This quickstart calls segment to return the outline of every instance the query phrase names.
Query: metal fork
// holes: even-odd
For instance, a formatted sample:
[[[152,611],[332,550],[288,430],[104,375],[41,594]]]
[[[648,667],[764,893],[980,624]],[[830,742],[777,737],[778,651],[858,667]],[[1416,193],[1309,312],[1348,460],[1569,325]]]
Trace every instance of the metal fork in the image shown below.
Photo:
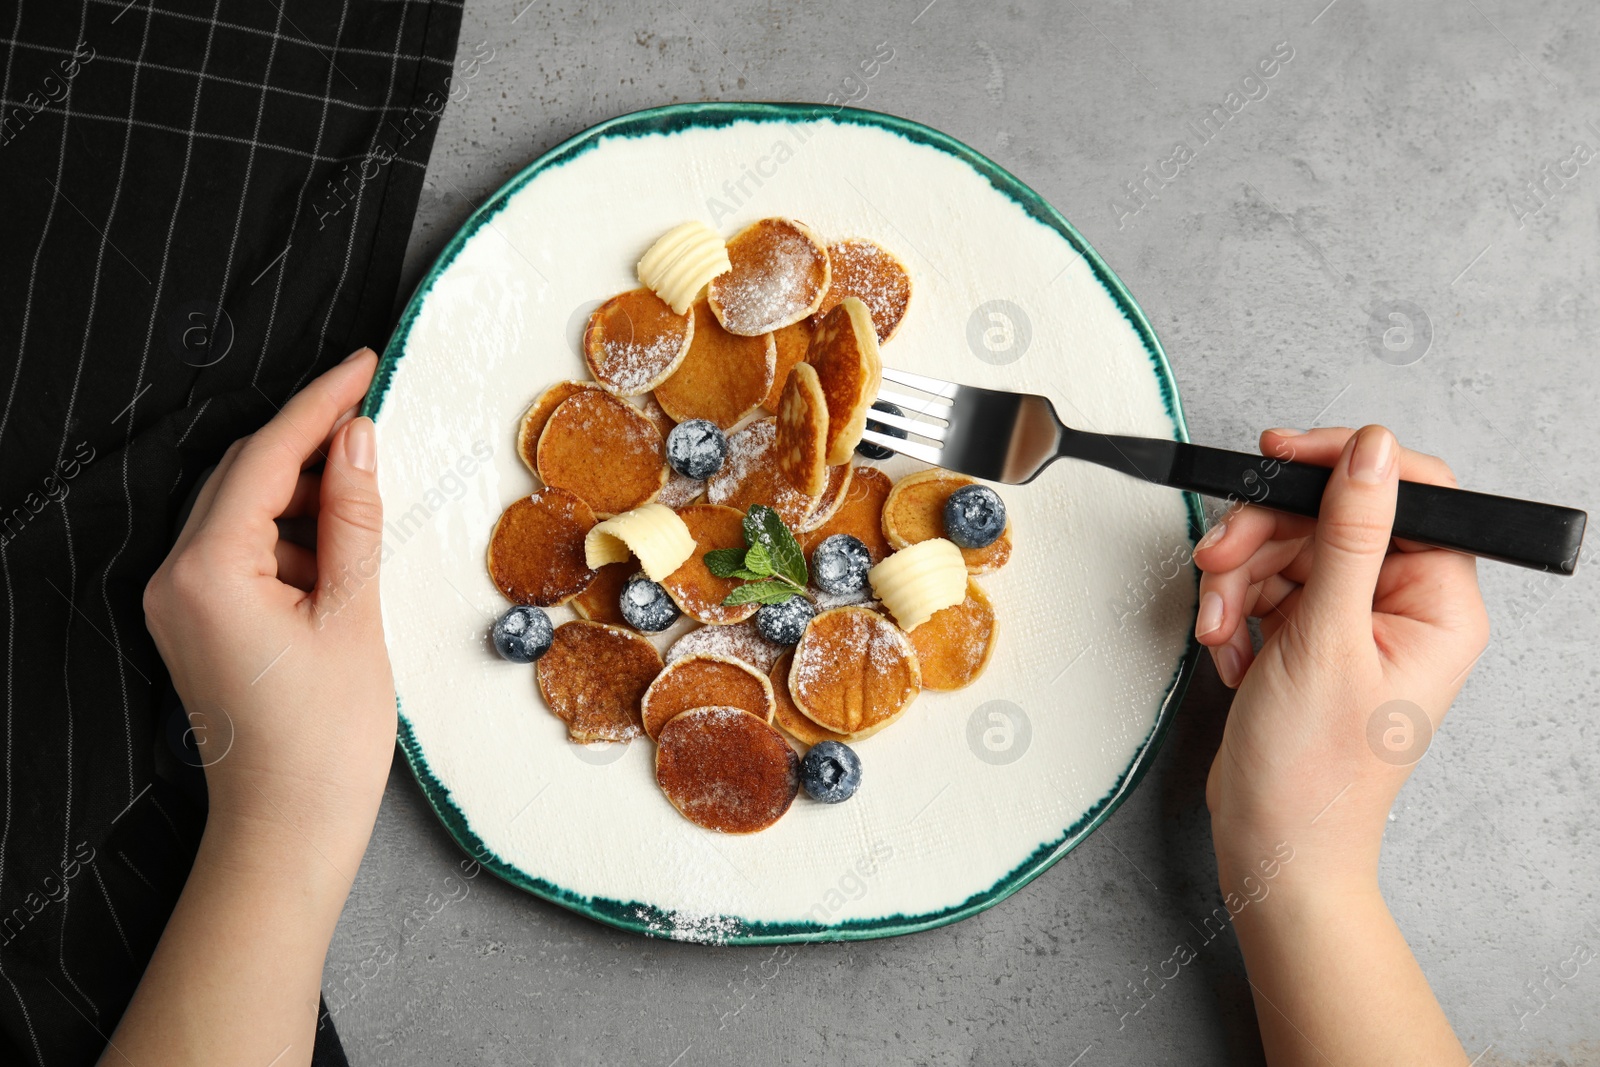
[[[884,368],[883,381],[924,395],[913,395],[881,387],[877,399],[905,410],[905,416],[874,408],[863,439],[919,460],[988,481],[1025,485],[1057,459],[1068,457],[1091,462],[1150,482],[1210,496],[1235,499],[1294,514],[1316,517],[1330,471],[1315,465],[1166,440],[1082,431],[1063,424],[1048,397],[949,383],[936,378]],[[1400,482],[1394,537],[1569,576],[1575,570],[1587,518],[1583,510],[1414,482]],[[923,440],[901,438],[887,427]]]

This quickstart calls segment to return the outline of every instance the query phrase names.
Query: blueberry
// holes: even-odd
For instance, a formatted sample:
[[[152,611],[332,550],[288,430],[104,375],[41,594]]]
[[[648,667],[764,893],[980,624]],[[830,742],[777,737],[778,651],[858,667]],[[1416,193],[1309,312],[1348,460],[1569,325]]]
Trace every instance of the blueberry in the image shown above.
[[[862,455],[872,459],[885,460],[895,455],[894,450],[863,439],[856,445],[856,451]],[[908,439],[907,431],[875,421],[869,418],[864,427],[901,439]],[[873,403],[871,408],[898,416],[904,416],[904,411],[896,405],[880,400]]]
[[[816,608],[806,596],[796,595],[781,603],[763,605],[755,615],[756,626],[761,636],[774,643],[785,646],[793,646],[799,641],[807,625],[816,614]]]
[[[1006,509],[1003,501],[994,490],[984,485],[973,484],[964,486],[950,495],[945,504],[943,518],[947,537],[960,547],[974,549],[986,547],[999,538],[1006,525]]]
[[[722,467],[728,452],[728,441],[723,431],[712,422],[702,419],[693,419],[677,424],[668,434],[666,445],[667,460],[672,469],[684,477],[699,480],[708,478]]]
[[[620,596],[620,610],[628,624],[643,633],[656,633],[666,629],[678,619],[680,611],[663,586],[651,580],[641,572],[629,578]]]
[[[801,767],[802,786],[812,799],[826,803],[839,803],[852,797],[859,786],[861,778],[861,763],[856,753],[847,745],[831,740],[824,740],[811,747],[802,760]]]
[[[550,649],[553,639],[553,626],[547,614],[536,606],[516,606],[504,613],[493,625],[491,635],[495,650],[506,660],[517,663],[530,663],[540,658]]]
[[[858,591],[867,584],[867,574],[872,565],[870,553],[864,543],[853,535],[840,533],[832,535],[823,540],[813,552],[811,563],[812,579],[819,589],[829,594],[843,595]]]

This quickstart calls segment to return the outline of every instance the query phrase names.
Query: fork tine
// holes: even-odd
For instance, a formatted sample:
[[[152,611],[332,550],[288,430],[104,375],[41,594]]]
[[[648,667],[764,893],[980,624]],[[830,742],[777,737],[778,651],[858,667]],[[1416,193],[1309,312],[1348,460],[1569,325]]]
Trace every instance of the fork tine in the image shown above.
[[[875,408],[868,414],[868,421],[904,430],[915,435],[942,442],[944,440],[947,427],[942,424],[921,422],[902,416],[898,416]]]
[[[955,398],[960,386],[938,379],[885,367],[881,370],[883,378],[901,385],[951,399]]]
[[[880,388],[876,399],[900,406],[906,410],[949,422],[952,409],[950,405],[925,397],[915,397]]]
[[[935,466],[940,465],[941,448],[917,442],[912,442],[874,430],[868,429],[863,432],[863,439]],[[882,415],[880,411],[874,415]]]

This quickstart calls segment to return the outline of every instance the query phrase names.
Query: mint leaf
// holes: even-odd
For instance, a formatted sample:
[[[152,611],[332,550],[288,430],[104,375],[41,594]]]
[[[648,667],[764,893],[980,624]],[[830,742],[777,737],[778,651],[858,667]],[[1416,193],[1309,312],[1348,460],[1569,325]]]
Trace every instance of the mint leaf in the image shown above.
[[[749,507],[744,522],[744,532],[752,551],[759,546],[763,548],[772,568],[771,572],[798,587],[804,587],[808,579],[808,572],[803,551],[798,542],[775,510],[760,504]]]
[[[745,554],[744,567],[747,571],[753,572],[759,577],[768,577],[778,573],[771,555],[766,545],[760,542],[753,542]]]
[[[738,572],[744,569],[746,550],[741,548],[725,548],[708,551],[704,557],[705,565],[715,577],[724,578],[743,577]]]
[[[777,604],[785,602],[795,595],[800,595],[791,587],[776,578],[761,581],[749,582],[736,588],[724,599],[723,604],[727,606],[736,606],[750,603],[769,604]]]

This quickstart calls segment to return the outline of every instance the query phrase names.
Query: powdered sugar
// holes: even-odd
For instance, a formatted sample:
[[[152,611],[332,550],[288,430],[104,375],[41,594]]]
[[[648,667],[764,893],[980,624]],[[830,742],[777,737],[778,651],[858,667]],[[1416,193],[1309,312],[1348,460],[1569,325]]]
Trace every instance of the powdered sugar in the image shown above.
[[[817,286],[827,253],[786,219],[765,219],[752,225],[728,243],[733,269],[710,283],[711,300],[720,321],[729,332],[745,335],[763,334],[795,321],[810,311],[818,296]]]
[[[748,664],[764,674],[768,674],[785,649],[762,637],[751,621],[724,626],[703,626],[684,635],[667,650],[664,659],[668,665],[688,655],[700,654],[729,657]]]

